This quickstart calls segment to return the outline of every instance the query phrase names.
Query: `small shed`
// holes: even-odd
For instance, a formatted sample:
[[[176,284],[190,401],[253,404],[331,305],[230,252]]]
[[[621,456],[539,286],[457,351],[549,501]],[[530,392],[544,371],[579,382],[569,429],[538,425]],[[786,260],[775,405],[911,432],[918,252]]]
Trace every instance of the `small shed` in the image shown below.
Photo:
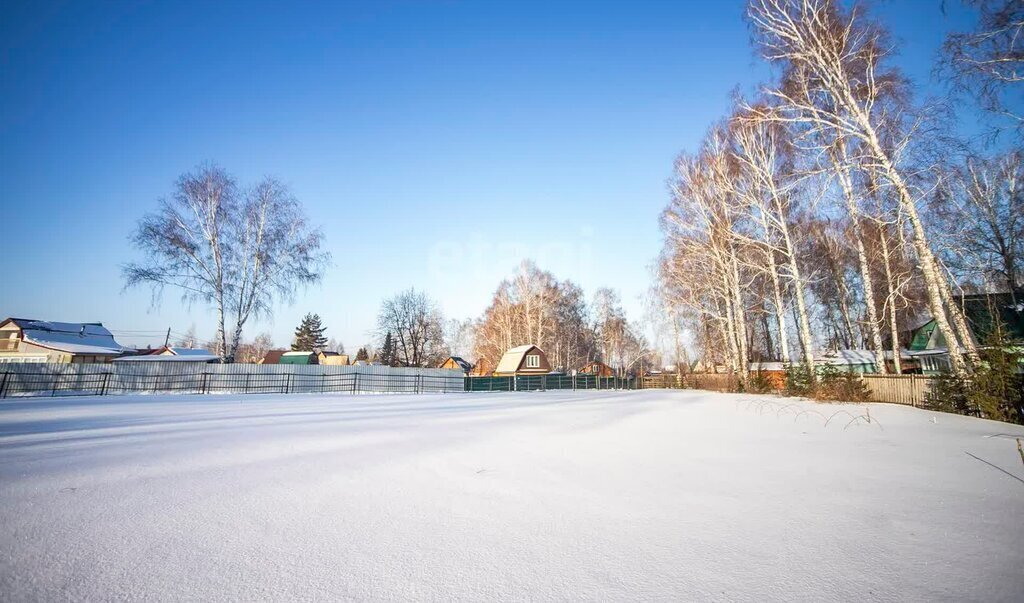
[[[444,362],[439,365],[439,368],[451,370],[458,370],[468,375],[473,368],[473,364],[458,356],[449,356]]]
[[[528,344],[513,348],[505,352],[494,372],[494,376],[529,375],[539,375],[551,372],[551,367],[545,354],[537,345]]]
[[[279,364],[281,357],[288,351],[279,349],[277,350],[269,350],[265,355],[257,364]]]
[[[317,354],[311,351],[290,351],[282,354],[278,363],[279,364],[310,365],[318,364],[318,359]]]

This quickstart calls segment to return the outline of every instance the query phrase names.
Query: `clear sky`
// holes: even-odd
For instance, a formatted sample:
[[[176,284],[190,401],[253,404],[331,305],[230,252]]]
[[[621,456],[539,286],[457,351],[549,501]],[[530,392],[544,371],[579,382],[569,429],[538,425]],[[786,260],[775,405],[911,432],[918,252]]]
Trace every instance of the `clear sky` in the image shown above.
[[[247,327],[248,337],[267,329],[285,345],[302,314],[315,311],[350,351],[369,340],[381,299],[410,286],[427,291],[450,318],[476,317],[484,310],[496,286],[525,256],[591,292],[600,285],[617,288],[632,318],[641,318],[641,297],[651,282],[650,267],[660,248],[658,221],[674,156],[695,146],[711,122],[723,116],[733,89],[750,90],[770,74],[752,52],[740,1],[589,2],[422,2],[257,3],[253,2],[7,3],[0,19],[0,207],[3,211],[1,315],[68,321],[100,321],[121,333],[122,344],[158,343],[156,336],[128,331],[187,330],[193,322],[204,339],[214,334],[214,319],[208,308],[183,306],[172,290],[154,307],[148,290],[123,291],[119,265],[135,257],[127,239],[136,220],[170,192],[176,176],[205,161],[216,161],[245,184],[271,173],[290,185],[314,223],[321,224],[334,260],[321,285],[297,294],[294,304],[280,304],[273,319]],[[970,14],[955,0],[881,2],[876,9],[902,44],[901,64],[909,75],[928,89],[933,58],[947,30],[968,28]]]

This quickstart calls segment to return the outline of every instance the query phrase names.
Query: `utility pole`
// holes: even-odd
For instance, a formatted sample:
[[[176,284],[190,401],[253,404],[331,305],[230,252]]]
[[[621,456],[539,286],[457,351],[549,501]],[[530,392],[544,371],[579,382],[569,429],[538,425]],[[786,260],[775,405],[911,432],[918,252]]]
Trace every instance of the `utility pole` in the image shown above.
[[[169,327],[166,334],[165,339],[164,347],[166,348],[169,344],[169,339],[171,331],[171,328]]]

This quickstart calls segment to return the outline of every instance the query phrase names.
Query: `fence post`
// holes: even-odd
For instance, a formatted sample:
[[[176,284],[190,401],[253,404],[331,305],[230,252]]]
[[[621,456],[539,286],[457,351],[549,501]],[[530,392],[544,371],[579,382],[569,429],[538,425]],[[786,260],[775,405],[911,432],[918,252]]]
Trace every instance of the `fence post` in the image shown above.
[[[910,382],[911,386],[910,388],[911,394],[911,399],[912,407],[917,408],[917,385],[915,375],[911,374]]]
[[[288,373],[284,376],[286,376],[285,385],[285,394],[286,394],[290,393],[290,389],[292,377],[292,373]]]
[[[61,375],[59,372],[55,377],[54,381],[53,382],[51,393],[51,397],[54,397],[56,393],[57,387],[58,382]]]
[[[422,393],[422,374],[417,374],[415,381],[415,393]]]
[[[359,387],[359,379],[360,373],[355,371],[352,387],[352,394],[357,394]]]
[[[105,396],[107,390],[108,380],[110,376],[110,372],[103,374],[103,379],[100,396]]]
[[[9,371],[5,371],[2,380],[0,380],[0,398],[5,398],[7,394],[6,393],[6,388],[8,379]]]
[[[207,393],[208,383],[207,384],[208,378],[208,372],[204,371],[202,374],[201,387],[201,393],[205,395]]]

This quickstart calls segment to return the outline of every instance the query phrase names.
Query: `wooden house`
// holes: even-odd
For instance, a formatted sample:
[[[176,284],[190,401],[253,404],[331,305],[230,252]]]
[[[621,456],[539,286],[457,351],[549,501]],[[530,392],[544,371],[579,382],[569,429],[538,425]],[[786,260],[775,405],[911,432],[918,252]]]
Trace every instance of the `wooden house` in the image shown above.
[[[121,346],[101,323],[69,323],[17,318],[8,318],[0,323],[0,363],[106,363],[130,350]]]
[[[276,349],[278,350],[269,350],[265,355],[257,364],[280,364],[280,358],[288,351],[286,350]]]
[[[578,370],[578,374],[585,375],[595,375],[601,377],[610,377],[615,375],[613,369],[604,363],[599,361],[593,361]]]
[[[461,371],[466,375],[470,374],[473,368],[473,364],[458,356],[449,356],[444,362],[440,364],[438,368]]]
[[[963,310],[974,344],[980,348],[990,345],[997,328],[1001,329],[1004,341],[1011,346],[1018,346],[1024,344],[1024,303],[1014,303],[1013,297],[1008,293],[990,293],[956,296],[953,301]],[[939,330],[935,319],[930,319],[909,332],[909,355],[919,364],[921,374],[935,374],[949,370],[951,366],[947,342]]]
[[[350,363],[350,359],[348,355],[330,351],[321,351],[317,353],[318,364],[322,365],[343,366],[348,366]]]
[[[551,372],[551,366],[544,352],[538,346],[528,344],[513,348],[505,352],[498,364],[493,374],[497,376],[530,375],[539,375]]]
[[[486,358],[480,358],[477,362],[471,369],[468,374],[470,376],[490,376],[493,372],[492,366]]]

